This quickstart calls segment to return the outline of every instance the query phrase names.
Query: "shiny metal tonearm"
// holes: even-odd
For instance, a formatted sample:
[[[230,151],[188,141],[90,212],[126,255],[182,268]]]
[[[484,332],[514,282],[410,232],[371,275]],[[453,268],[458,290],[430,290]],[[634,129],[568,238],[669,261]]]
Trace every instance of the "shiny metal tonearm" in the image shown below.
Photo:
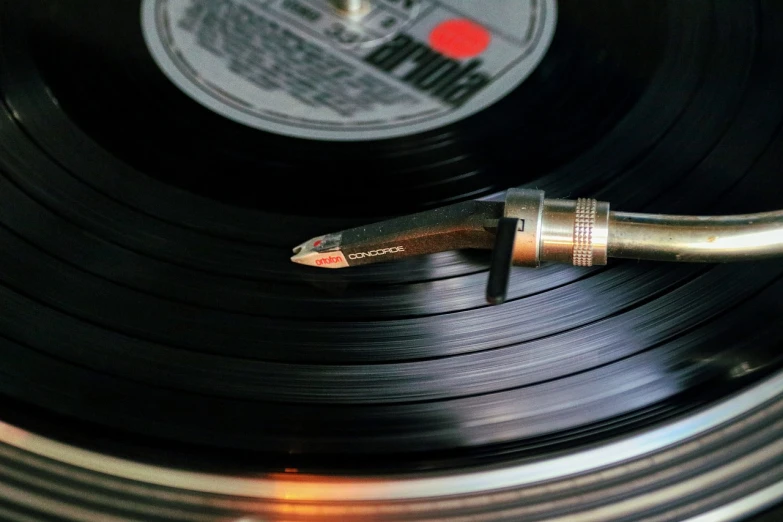
[[[505,202],[470,201],[315,238],[296,247],[291,261],[307,265],[328,268],[342,268],[386,261],[456,249],[494,249],[487,298],[492,304],[504,301],[511,265],[536,267],[545,261],[567,263],[579,266],[606,265],[608,257],[677,262],[720,262],[743,261],[783,256],[783,211],[729,216],[689,216],[642,214],[610,211],[609,204],[591,199],[566,200],[545,199],[542,190],[512,189],[507,192]]]

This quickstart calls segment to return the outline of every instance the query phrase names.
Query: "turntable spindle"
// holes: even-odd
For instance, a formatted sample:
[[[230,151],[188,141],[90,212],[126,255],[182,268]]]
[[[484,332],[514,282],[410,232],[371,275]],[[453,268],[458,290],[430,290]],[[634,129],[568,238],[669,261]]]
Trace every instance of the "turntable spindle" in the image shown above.
[[[332,4],[341,12],[348,15],[358,15],[366,12],[369,8],[369,0],[332,0]]]

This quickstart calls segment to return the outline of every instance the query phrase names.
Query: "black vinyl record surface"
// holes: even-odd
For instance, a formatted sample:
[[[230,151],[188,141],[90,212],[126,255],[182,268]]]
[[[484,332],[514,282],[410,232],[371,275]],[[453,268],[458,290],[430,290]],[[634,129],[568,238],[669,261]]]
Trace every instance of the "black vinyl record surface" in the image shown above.
[[[334,272],[291,264],[290,248],[309,237],[456,201],[488,196],[512,186],[536,187],[551,197],[596,197],[626,211],[727,214],[780,207],[783,109],[783,11],[775,1],[561,1],[553,43],[537,68],[519,87],[488,109],[446,127],[406,137],[362,142],[329,142],[280,136],[232,122],[193,101],[166,78],[149,55],[139,24],[139,1],[7,0],[0,3],[0,301],[0,393],[8,419],[43,430],[52,422],[60,433],[94,445],[111,438],[111,451],[207,454],[230,451],[272,468],[294,465],[304,469],[401,470],[454,466],[479,458],[493,460],[591,443],[693,410],[779,368],[783,355],[783,262],[724,265],[674,265],[613,261],[606,267],[584,268],[557,266],[514,270],[508,303],[492,308],[483,301],[489,255],[479,252],[452,252],[401,262]]]

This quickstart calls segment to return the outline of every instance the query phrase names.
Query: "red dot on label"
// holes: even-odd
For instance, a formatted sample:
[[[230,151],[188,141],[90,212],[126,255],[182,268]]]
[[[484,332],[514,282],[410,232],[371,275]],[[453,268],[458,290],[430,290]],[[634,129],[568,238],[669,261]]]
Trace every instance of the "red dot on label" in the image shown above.
[[[491,42],[492,36],[488,30],[472,21],[465,19],[454,19],[443,22],[434,28],[430,35],[430,44],[433,49],[450,58],[463,59],[477,56],[486,50]]]

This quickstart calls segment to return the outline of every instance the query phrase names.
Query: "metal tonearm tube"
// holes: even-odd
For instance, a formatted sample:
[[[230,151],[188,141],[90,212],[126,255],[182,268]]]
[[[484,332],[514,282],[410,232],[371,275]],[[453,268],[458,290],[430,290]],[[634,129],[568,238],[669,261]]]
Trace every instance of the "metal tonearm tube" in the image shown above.
[[[545,198],[542,190],[512,189],[506,192],[505,202],[470,201],[315,238],[296,247],[291,261],[307,265],[328,268],[342,268],[394,260],[455,249],[490,249],[494,251],[487,296],[491,303],[503,302],[511,265],[537,267],[543,262],[569,263],[578,266],[606,265],[609,257],[658,261],[719,263],[754,260],[783,256],[783,211],[726,216],[692,216],[645,214],[610,211],[610,204],[592,199],[563,200]]]

